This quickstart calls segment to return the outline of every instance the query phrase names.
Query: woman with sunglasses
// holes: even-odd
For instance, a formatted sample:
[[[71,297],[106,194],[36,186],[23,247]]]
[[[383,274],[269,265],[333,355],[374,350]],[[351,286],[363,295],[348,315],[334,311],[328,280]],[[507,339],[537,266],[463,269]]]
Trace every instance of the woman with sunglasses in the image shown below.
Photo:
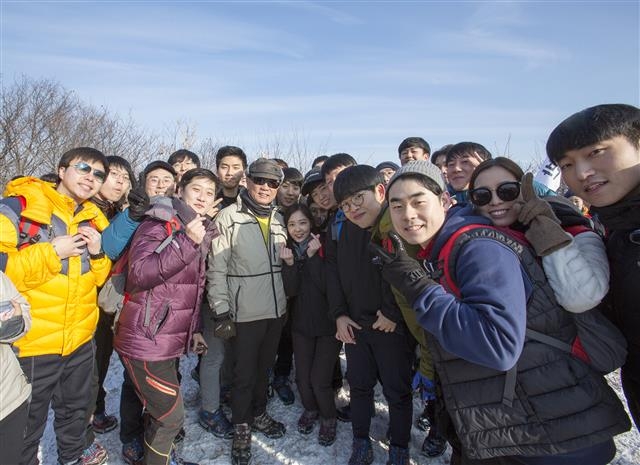
[[[478,213],[492,220],[495,226],[508,228],[517,234],[523,235],[542,259],[542,265],[559,304],[569,311],[576,313],[584,312],[599,304],[608,291],[609,268],[603,241],[590,227],[590,221],[578,213],[563,197],[546,197],[542,199],[536,196],[533,190],[533,177],[529,172],[526,176],[516,162],[507,158],[498,157],[482,162],[475,170],[470,180],[469,198]]]

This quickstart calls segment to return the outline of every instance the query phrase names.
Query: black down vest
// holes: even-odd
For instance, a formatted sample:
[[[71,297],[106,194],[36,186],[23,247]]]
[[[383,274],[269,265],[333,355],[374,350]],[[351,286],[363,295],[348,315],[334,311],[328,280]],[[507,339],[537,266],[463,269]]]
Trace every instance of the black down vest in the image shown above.
[[[433,336],[427,335],[432,352],[445,406],[466,455],[474,460],[503,456],[547,456],[574,451],[602,442],[630,429],[630,421],[618,397],[602,376],[582,361],[561,350],[533,340],[525,340],[523,350],[515,367],[508,372],[501,372],[466,361],[445,351]],[[463,233],[456,238],[449,256],[450,280],[455,274],[455,256],[463,251],[464,245],[476,237],[491,238],[510,247],[519,258],[522,266],[533,288],[527,303],[527,328],[537,331],[569,343],[576,337],[576,330],[571,315],[558,304],[541,266],[530,249],[501,230],[483,226]],[[437,263],[439,250],[433,250],[432,263]]]

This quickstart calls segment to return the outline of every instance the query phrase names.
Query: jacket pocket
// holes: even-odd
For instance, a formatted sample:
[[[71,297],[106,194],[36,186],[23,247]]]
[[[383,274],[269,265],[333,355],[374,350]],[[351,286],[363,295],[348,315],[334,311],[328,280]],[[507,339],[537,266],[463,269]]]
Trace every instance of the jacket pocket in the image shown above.
[[[153,326],[153,330],[151,334],[153,338],[157,334],[162,328],[165,324],[169,316],[170,308],[169,302],[161,307],[161,309],[156,320],[156,322]]]

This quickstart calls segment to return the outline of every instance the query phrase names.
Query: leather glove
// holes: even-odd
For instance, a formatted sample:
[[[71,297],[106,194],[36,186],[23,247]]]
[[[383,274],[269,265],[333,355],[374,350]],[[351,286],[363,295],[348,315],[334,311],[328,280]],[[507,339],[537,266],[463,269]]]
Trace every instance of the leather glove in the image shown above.
[[[214,335],[216,337],[224,340],[228,340],[236,335],[235,325],[229,313],[229,311],[215,318]]]
[[[129,203],[128,214],[133,221],[140,222],[144,219],[146,211],[149,209],[150,201],[148,196],[144,188],[140,187],[130,191],[127,197],[128,205]]]
[[[572,240],[571,236],[565,232],[561,225],[550,204],[536,195],[533,186],[533,177],[532,173],[526,173],[522,180],[522,195],[523,203],[520,211],[518,221],[527,227],[525,236],[534,249],[537,255],[542,257],[547,255],[570,244]]]
[[[382,275],[385,280],[404,295],[408,303],[412,305],[415,301],[422,293],[426,287],[437,284],[434,280],[428,277],[420,262],[408,256],[400,237],[394,232],[390,232],[389,237],[393,244],[394,252],[390,252],[376,244],[370,243],[369,247],[373,254],[380,258],[382,265]]]

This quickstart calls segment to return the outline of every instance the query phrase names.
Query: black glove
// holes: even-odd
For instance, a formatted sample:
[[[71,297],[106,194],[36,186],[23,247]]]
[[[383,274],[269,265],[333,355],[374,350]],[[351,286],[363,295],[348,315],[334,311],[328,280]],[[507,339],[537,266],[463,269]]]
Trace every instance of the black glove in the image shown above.
[[[129,205],[128,214],[133,221],[140,222],[144,219],[146,213],[150,205],[149,197],[143,187],[139,187],[130,191],[127,197],[127,201]]]
[[[410,305],[412,305],[428,286],[437,285],[435,281],[427,276],[426,272],[419,261],[408,256],[400,237],[394,232],[390,232],[389,237],[392,241],[395,252],[390,252],[378,245],[373,243],[370,244],[370,250],[378,257],[382,263],[382,275],[385,280],[404,295]]]
[[[236,335],[235,325],[228,312],[216,317],[215,318],[214,336],[221,339],[226,340],[230,339]]]

